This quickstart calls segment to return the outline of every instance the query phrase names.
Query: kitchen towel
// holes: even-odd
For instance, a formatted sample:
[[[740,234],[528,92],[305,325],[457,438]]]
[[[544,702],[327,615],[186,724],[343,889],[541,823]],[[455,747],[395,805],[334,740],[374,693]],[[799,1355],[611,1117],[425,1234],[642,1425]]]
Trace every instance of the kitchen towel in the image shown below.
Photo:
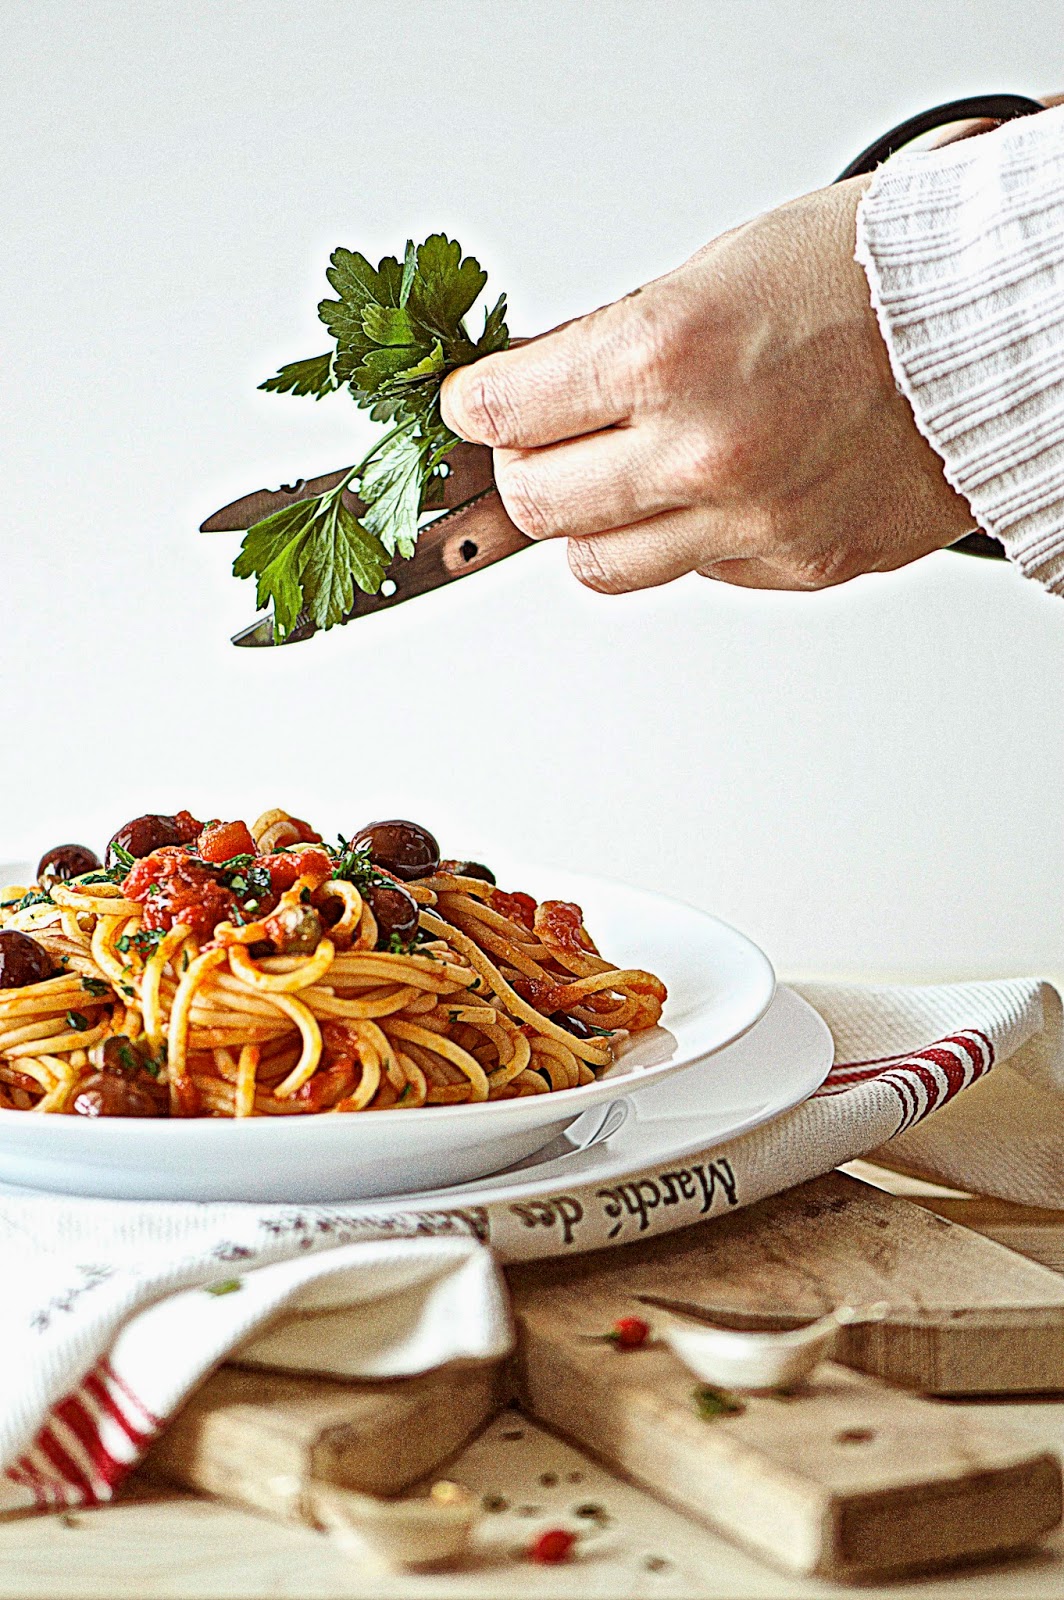
[[[631,1172],[621,1181],[579,1183],[518,1203],[382,1202],[375,1207],[139,1203],[0,1193],[0,1349],[0,1515],[107,1500],[194,1387],[222,1360],[363,1378],[408,1375],[457,1359],[492,1360],[510,1348],[511,1329],[499,1263],[601,1248],[660,1233],[746,1205],[866,1154],[961,1188],[1064,1209],[1064,1061],[1061,998],[1052,986],[1033,979],[915,988],[807,984],[798,991],[826,1018],[836,1044],[836,1061],[819,1093],[783,1116],[703,1155]]]

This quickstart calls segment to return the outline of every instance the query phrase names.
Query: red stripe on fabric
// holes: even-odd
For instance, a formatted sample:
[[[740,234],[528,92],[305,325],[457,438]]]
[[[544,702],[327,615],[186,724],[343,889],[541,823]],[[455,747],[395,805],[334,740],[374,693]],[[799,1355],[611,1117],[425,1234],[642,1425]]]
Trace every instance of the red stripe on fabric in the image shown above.
[[[970,1065],[959,1060],[955,1051],[942,1047],[933,1047],[921,1052],[919,1059],[938,1067],[946,1077],[946,1087],[944,1093],[939,1085],[936,1091],[937,1097],[944,1101],[952,1098],[968,1081],[970,1073]]]
[[[880,1058],[870,1058],[838,1064],[838,1070],[848,1070],[860,1068],[873,1068],[880,1067],[885,1068],[908,1060],[911,1052],[903,1052]]]
[[[878,1066],[872,1067],[854,1067],[832,1068],[825,1082],[867,1081],[881,1075],[889,1068]],[[903,1063],[908,1057],[900,1057],[897,1064]]]
[[[940,1081],[931,1067],[939,1063],[924,1065],[922,1059],[914,1059],[904,1070],[912,1077],[922,1084],[927,1096],[927,1104],[922,1114],[917,1110],[918,1114],[925,1115],[948,1097]]]
[[[49,1509],[51,1501],[38,1476],[31,1469],[24,1456],[20,1462],[6,1469],[4,1474],[18,1486],[29,1490],[33,1495],[36,1508],[42,1510]]]
[[[978,1039],[987,1052],[987,1066],[992,1065],[995,1059],[994,1045],[988,1035],[980,1029],[967,1029],[937,1041],[933,1041],[931,1045],[885,1057],[865,1059],[839,1063],[833,1068],[829,1077],[838,1072],[846,1072],[856,1069],[894,1066],[906,1063],[915,1056],[920,1056],[925,1048],[934,1048],[939,1045],[951,1043],[957,1044],[967,1050],[973,1039]]]
[[[108,1487],[112,1488],[129,1471],[132,1463],[118,1461],[104,1445],[94,1418],[77,1395],[70,1395],[53,1408],[53,1415],[65,1424],[78,1440],[92,1463],[95,1471]]]
[[[952,1043],[966,1054],[976,1075],[980,1075],[989,1064],[989,1060],[986,1047],[982,1041],[976,1042],[975,1038],[957,1035],[944,1042]]]
[[[154,1430],[145,1431],[134,1425],[126,1415],[97,1373],[93,1372],[87,1376],[83,1382],[82,1387],[119,1426],[133,1445],[139,1449],[143,1448],[153,1436]]]
[[[139,1413],[144,1420],[144,1424],[153,1431],[158,1431],[163,1425],[163,1421],[159,1418],[146,1406],[141,1398],[115,1370],[108,1358],[104,1356],[97,1365],[97,1370],[104,1374],[106,1378]]]
[[[34,1441],[34,1447],[47,1457],[54,1467],[63,1484],[72,1489],[85,1501],[92,1502],[96,1497],[92,1484],[82,1470],[54,1436],[46,1423]]]
[[[947,1076],[947,1091],[944,1097],[935,1096],[936,1102],[941,1098],[948,1100],[967,1085],[969,1070],[954,1052],[962,1051],[971,1064],[971,1080],[981,1076],[994,1064],[995,1054],[991,1039],[980,1030],[973,1029],[948,1036],[921,1049],[906,1054],[863,1062],[841,1063],[831,1069],[819,1093],[828,1094],[863,1083],[871,1082],[889,1073],[916,1071],[920,1062],[925,1061],[939,1067]]]
[[[24,1454],[20,1459],[19,1464],[32,1481],[36,1492],[40,1494],[45,1505],[51,1505],[56,1502],[57,1496],[50,1481],[45,1479],[30,1455]]]
[[[948,1041],[962,1047],[970,1056],[974,1066],[979,1074],[989,1069],[994,1063],[996,1056],[994,1045],[989,1036],[981,1031],[972,1029],[950,1037]]]

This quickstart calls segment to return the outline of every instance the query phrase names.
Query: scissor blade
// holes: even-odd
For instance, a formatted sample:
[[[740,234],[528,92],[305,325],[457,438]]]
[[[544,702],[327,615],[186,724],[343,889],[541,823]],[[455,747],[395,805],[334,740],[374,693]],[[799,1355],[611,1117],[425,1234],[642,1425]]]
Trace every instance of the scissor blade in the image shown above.
[[[512,524],[495,489],[489,489],[427,525],[420,533],[415,554],[411,559],[394,558],[379,593],[370,596],[357,591],[354,605],[343,623],[389,608],[443,586],[527,548],[535,543]],[[284,641],[275,640],[271,616],[263,617],[231,638],[235,645],[252,648],[300,642],[319,630],[305,613]]]
[[[205,533],[243,531],[276,512],[305,499],[313,498],[338,484],[349,469],[340,469],[309,480],[300,479],[290,485],[284,485],[275,490],[260,489],[241,497],[215,512],[201,524],[200,531]],[[344,498],[354,501],[354,496]]]
[[[246,530],[262,519],[303,500],[313,498],[336,486],[351,469],[344,468],[307,480],[302,479],[274,490],[261,489],[241,497],[215,512],[202,523],[199,531],[208,533]],[[440,497],[437,503],[443,510],[453,510],[491,487],[493,483],[492,452],[486,447],[462,442],[455,447],[446,458],[447,475],[439,481]],[[365,507],[355,494],[345,490],[343,499],[355,515],[361,515]]]

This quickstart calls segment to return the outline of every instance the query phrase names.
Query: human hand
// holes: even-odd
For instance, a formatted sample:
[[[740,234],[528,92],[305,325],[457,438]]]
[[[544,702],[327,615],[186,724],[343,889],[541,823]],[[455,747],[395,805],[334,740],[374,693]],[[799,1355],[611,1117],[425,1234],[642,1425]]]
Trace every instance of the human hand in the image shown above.
[[[753,588],[818,589],[870,571],[892,570],[960,537],[975,526],[968,504],[945,480],[940,459],[917,431],[910,407],[895,385],[863,271],[854,259],[856,208],[869,179],[861,177],[803,197],[720,237],[676,270],[617,302],[535,340],[452,373],[442,389],[443,418],[463,438],[494,446],[496,482],[512,521],[532,538],[568,537],[570,566],[583,584],[615,594],[664,583],[691,571]]]

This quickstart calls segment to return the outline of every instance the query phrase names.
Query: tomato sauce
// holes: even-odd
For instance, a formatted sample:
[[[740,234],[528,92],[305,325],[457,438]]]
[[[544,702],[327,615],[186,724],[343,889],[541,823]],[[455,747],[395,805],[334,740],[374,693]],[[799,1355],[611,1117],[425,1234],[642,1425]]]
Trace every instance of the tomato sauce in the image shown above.
[[[292,849],[262,858],[268,868],[274,890],[280,892],[292,887],[301,876],[311,879],[311,888],[317,888],[332,876],[333,862],[324,850],[309,846],[305,848]]]
[[[238,903],[236,894],[219,881],[216,869],[177,846],[167,846],[136,862],[125,879],[123,889],[125,896],[144,905],[143,924],[147,930],[167,930],[180,922],[196,936],[202,938],[211,934],[218,923],[229,919]]]
[[[597,954],[596,947],[583,926],[583,913],[580,906],[569,902],[548,900],[543,902],[536,911],[534,927],[544,943],[580,955]]]
[[[208,823],[199,835],[196,845],[196,854],[204,860],[213,863],[223,863],[237,856],[248,854],[254,856],[257,852],[254,840],[245,822],[215,822]]]
[[[533,897],[521,892],[510,893],[494,888],[489,898],[490,908],[499,914],[523,925],[531,931],[533,929],[537,905]]]

